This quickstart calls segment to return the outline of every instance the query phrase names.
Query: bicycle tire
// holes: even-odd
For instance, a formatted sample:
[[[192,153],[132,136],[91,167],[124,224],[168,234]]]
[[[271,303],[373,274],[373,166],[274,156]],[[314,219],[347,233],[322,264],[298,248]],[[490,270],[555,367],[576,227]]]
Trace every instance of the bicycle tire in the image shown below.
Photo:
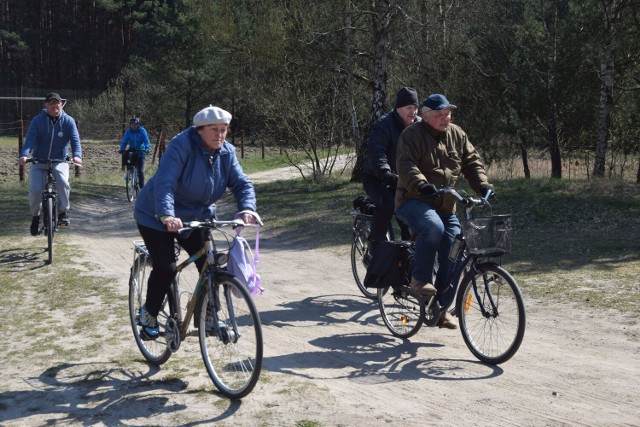
[[[125,183],[127,198],[129,202],[132,202],[134,198],[134,173],[133,168],[129,167],[128,166],[126,171],[125,178]]]
[[[239,399],[249,394],[255,386],[260,376],[263,357],[263,339],[260,318],[251,296],[241,283],[233,275],[219,274],[215,277],[218,285],[213,287],[212,292],[205,293],[202,300],[198,328],[201,352],[207,372],[217,388],[223,395],[235,399]],[[213,326],[213,307],[217,307],[218,324]],[[219,304],[209,302],[211,294]]]
[[[414,335],[419,331],[423,324],[425,316],[425,306],[415,296],[411,295],[401,288],[386,287],[377,289],[377,297],[379,307],[383,321],[391,333],[395,336],[401,338],[408,338]]]
[[[50,198],[45,199],[43,210],[44,212],[44,224],[47,236],[48,264],[52,264],[53,260],[53,244],[55,228],[55,223],[53,202]]]
[[[134,184],[133,185],[135,196],[135,198],[137,198],[139,194],[140,189],[139,184],[137,168],[135,167],[134,166],[133,175],[133,180]]]
[[[475,294],[471,275],[467,274],[461,283],[456,302],[456,312],[459,318],[459,325],[464,341],[472,353],[483,363],[495,365],[508,361],[518,350],[523,340],[526,322],[523,296],[514,279],[508,272],[498,265],[491,263],[483,263],[478,266],[475,276],[477,284],[478,295]],[[488,311],[484,315],[480,307],[484,307]]]
[[[373,299],[377,299],[377,290],[373,289],[369,289],[364,286],[364,278],[366,274],[368,263],[365,257],[367,255],[368,245],[368,238],[371,228],[370,222],[357,219],[355,225],[352,239],[351,252],[351,262],[352,272],[356,283],[360,291],[366,298]]]
[[[157,319],[160,330],[160,334],[156,339],[152,340],[145,339],[141,334],[141,325],[139,317],[140,309],[144,303],[146,298],[148,276],[151,269],[151,261],[146,254],[140,253],[134,258],[134,262],[131,268],[129,284],[129,310],[131,326],[136,343],[144,358],[150,363],[158,366],[164,364],[170,357],[172,353],[168,345],[168,338],[171,339],[166,332],[166,328],[167,320],[171,314],[175,312],[173,297],[173,292],[170,291],[158,315]]]

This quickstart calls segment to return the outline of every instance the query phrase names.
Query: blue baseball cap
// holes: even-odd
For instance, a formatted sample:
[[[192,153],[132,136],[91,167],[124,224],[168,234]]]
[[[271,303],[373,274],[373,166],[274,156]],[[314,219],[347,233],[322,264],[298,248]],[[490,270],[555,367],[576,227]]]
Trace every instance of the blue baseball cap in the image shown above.
[[[430,110],[435,110],[440,111],[449,108],[454,109],[458,107],[450,103],[444,95],[440,94],[431,94],[425,99],[423,103],[423,107],[425,107]]]

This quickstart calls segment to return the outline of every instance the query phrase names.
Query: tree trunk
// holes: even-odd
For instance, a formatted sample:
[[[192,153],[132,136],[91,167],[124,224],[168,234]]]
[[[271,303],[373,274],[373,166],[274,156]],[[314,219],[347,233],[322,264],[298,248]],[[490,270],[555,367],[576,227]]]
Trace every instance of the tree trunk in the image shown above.
[[[613,98],[613,74],[614,62],[612,57],[608,57],[603,60],[601,64],[601,75],[600,96],[598,106],[596,144],[595,151],[596,151],[593,176],[600,178],[604,177],[607,150],[609,135],[609,130],[611,122],[611,106]]]
[[[558,14],[558,0],[554,0],[552,6],[551,14],[548,25],[548,74],[547,79],[548,115],[548,133],[550,153],[552,169],[551,176],[558,179],[562,177],[562,168],[557,129],[557,107],[555,82],[556,74],[557,50],[557,37],[556,33]]]
[[[346,81],[348,94],[347,95],[348,108],[351,119],[351,130],[353,141],[355,141],[357,153],[361,144],[360,131],[358,123],[358,118],[354,98],[354,91],[355,93],[353,74],[353,66],[355,58],[353,50],[353,39],[352,35],[353,21],[352,17],[353,11],[351,0],[346,0],[345,34],[345,38],[347,49],[347,63],[346,68],[347,72]]]
[[[351,178],[351,182],[361,182],[363,173],[364,163],[367,153],[368,139],[372,125],[381,117],[384,111],[387,95],[388,65],[388,45],[389,29],[391,17],[389,10],[389,1],[383,0],[378,3],[376,8],[371,15],[373,20],[372,24],[374,36],[374,53],[372,87],[372,102],[366,125],[363,131],[362,142],[358,150],[356,161]]]
[[[614,22],[617,14],[616,5],[616,0],[610,0],[603,11],[605,31],[605,36],[603,42],[603,57],[600,68],[600,95],[598,105],[596,142],[595,153],[595,159],[593,173],[593,177],[604,178],[606,157],[611,121],[613,98],[614,61],[613,56]]]
[[[530,179],[531,178],[529,165],[528,162],[528,154],[526,146],[526,138],[521,132],[520,137],[520,149],[523,167],[523,171],[526,179]]]

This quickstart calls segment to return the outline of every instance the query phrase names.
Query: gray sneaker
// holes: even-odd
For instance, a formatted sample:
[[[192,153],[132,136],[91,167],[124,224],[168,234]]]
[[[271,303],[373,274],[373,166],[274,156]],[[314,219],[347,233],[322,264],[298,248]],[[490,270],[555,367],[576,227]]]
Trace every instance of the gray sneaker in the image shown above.
[[[64,226],[68,226],[71,224],[70,223],[67,212],[66,211],[61,213],[58,216],[58,225]]]

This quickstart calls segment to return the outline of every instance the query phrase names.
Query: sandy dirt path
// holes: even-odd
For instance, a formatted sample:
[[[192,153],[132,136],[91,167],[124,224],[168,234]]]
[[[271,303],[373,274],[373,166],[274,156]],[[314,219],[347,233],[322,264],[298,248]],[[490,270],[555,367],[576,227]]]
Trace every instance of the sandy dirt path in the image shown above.
[[[138,353],[126,316],[128,267],[131,261],[131,241],[139,237],[132,221],[132,206],[121,196],[96,198],[74,206],[75,224],[70,231],[92,273],[109,279],[121,299],[100,304],[111,304],[116,315],[104,336],[79,336],[74,339],[95,342],[100,351],[88,357],[74,352],[64,364],[26,355],[30,361],[21,366],[4,367],[0,376],[0,426],[46,425],[152,425],[301,426],[472,425],[476,426],[639,425],[640,421],[640,337],[636,315],[594,311],[583,308],[527,298],[527,329],[522,347],[512,360],[498,367],[480,364],[467,349],[459,332],[427,327],[406,342],[393,337],[381,322],[377,305],[361,297],[351,275],[347,244],[337,247],[292,249],[269,232],[268,225],[262,233],[260,271],[266,293],[255,298],[264,327],[265,353],[262,377],[253,392],[240,402],[232,402],[217,394],[200,360],[197,337],[187,341],[165,366],[159,369],[148,366]]]

